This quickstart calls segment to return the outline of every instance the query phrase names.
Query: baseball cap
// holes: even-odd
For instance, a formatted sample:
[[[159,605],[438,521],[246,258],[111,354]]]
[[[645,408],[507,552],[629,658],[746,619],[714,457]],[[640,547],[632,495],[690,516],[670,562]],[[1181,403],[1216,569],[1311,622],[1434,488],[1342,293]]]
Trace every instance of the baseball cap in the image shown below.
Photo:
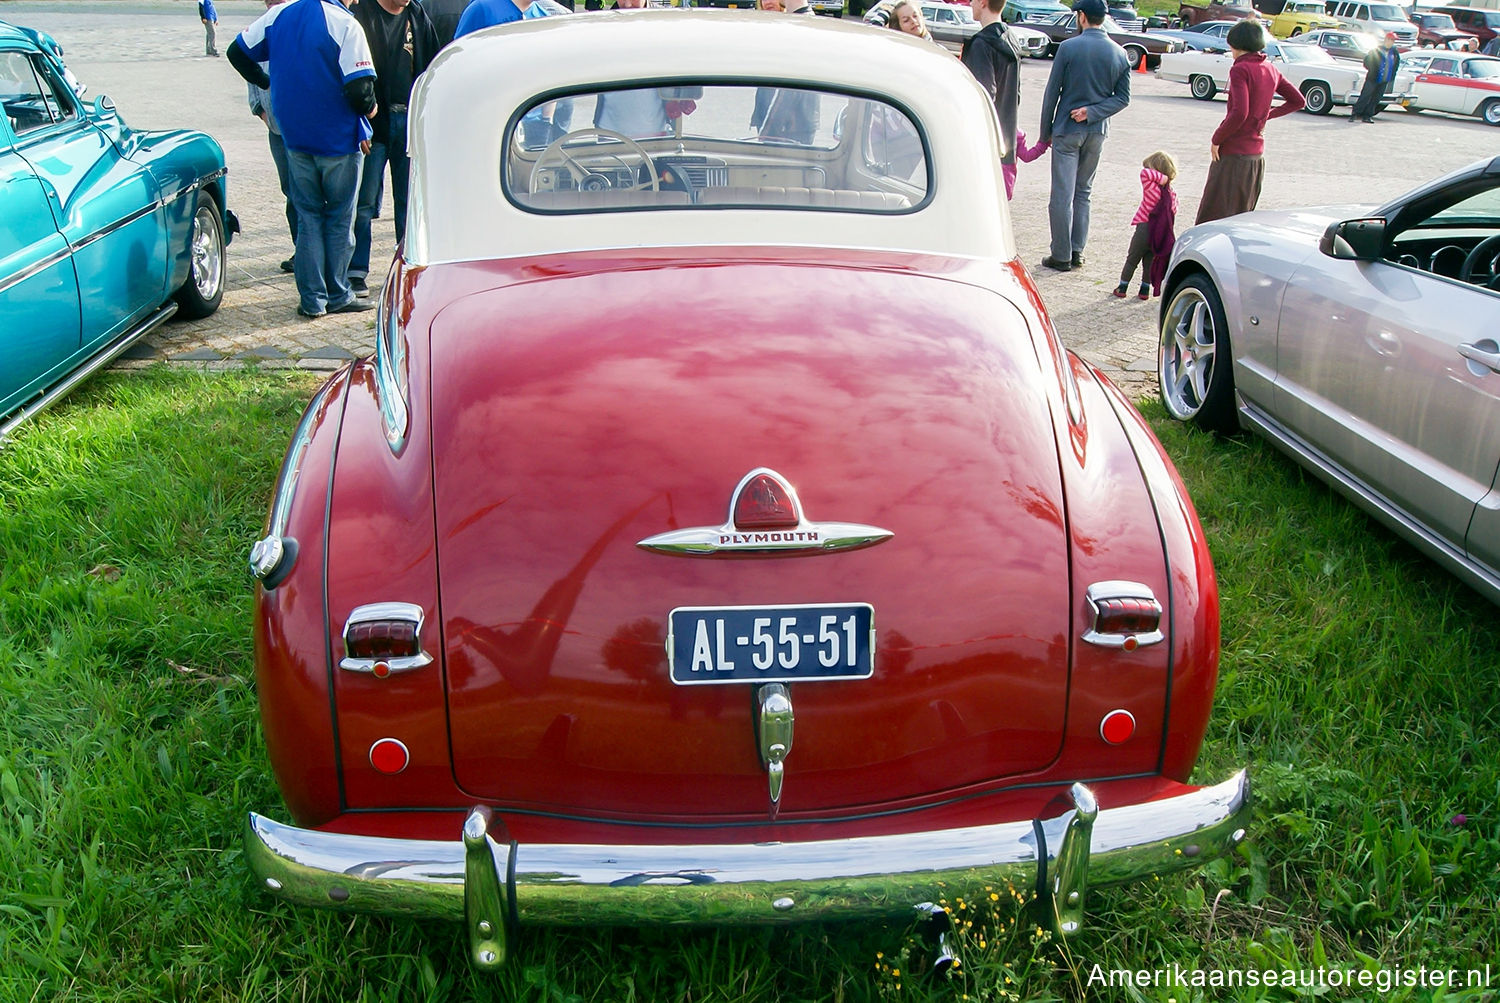
[[[1108,13],[1108,9],[1105,0],[1075,0],[1071,9],[1076,12],[1080,12],[1086,16],[1093,22],[1101,22]]]

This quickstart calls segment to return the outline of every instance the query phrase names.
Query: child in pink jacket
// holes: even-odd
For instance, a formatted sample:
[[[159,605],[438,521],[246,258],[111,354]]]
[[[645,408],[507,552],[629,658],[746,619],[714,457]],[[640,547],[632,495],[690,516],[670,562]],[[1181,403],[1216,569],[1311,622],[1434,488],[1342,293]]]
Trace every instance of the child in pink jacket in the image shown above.
[[[1017,146],[1016,161],[1029,163],[1035,161],[1050,148],[1050,142],[1042,142],[1035,145],[1028,145],[1024,132],[1017,131],[1016,140]],[[1012,199],[1017,176],[1017,168],[1015,163],[1002,163],[1002,170],[1006,191],[1007,200]]]
[[[1173,233],[1179,198],[1171,185],[1178,172],[1174,157],[1163,151],[1155,151],[1144,159],[1140,175],[1143,192],[1141,201],[1131,221],[1134,229],[1120,281],[1112,294],[1118,298],[1125,298],[1137,265],[1142,267],[1138,298],[1147,301],[1153,288],[1160,294],[1160,283],[1174,243]]]

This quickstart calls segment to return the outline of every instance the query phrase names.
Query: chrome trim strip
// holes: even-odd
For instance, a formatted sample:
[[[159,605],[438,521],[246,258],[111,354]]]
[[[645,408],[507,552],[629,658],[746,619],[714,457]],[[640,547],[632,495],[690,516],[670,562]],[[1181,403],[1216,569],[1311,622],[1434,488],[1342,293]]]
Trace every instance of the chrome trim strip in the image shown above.
[[[269,589],[282,581],[295,563],[297,552],[294,541],[286,541],[285,535],[290,509],[298,484],[303,457],[311,441],[312,431],[334,383],[330,381],[322,386],[312,397],[297,427],[276,482],[266,536],[252,544],[248,565],[253,576]]]
[[[404,369],[404,352],[397,347],[401,338],[397,313],[389,297],[383,297],[377,322],[375,370],[379,408],[387,442],[393,454],[398,454],[406,442],[409,426],[409,412],[403,391],[400,369]]]
[[[6,418],[0,419],[0,443],[23,421],[64,395],[76,385],[112,361],[141,338],[173,315],[177,309],[176,302],[169,302],[129,331],[109,343],[92,356],[81,366],[70,373],[61,381],[45,391],[41,395]]]
[[[767,467],[758,467],[746,474],[731,494],[727,520],[723,525],[686,528],[655,535],[638,541],[636,545],[644,549],[676,556],[716,556],[728,554],[763,555],[781,553],[814,553],[857,549],[881,543],[893,536],[891,531],[865,525],[839,522],[816,523],[806,520],[798,494],[785,477]],[[761,476],[769,476],[787,491],[797,521],[794,526],[771,529],[744,530],[735,525],[734,514],[740,494],[752,481]]]
[[[84,237],[73,245],[74,253],[80,251],[101,239],[130,224],[144,217],[153,213],[165,203],[157,201],[145,206],[126,216],[122,217]]]
[[[521,921],[545,925],[615,925],[711,923],[771,924],[865,917],[908,917],[917,904],[961,895],[977,900],[985,886],[1010,881],[1015,887],[1032,887],[1048,870],[1078,812],[1070,811],[1047,821],[1026,820],[908,834],[782,843],[626,845],[574,844],[503,845],[484,835],[496,874],[507,874],[506,891]],[[466,874],[477,839],[442,841],[359,836],[294,828],[253,813],[247,817],[246,852],[252,871],[269,891],[296,904],[416,918],[464,919]],[[1196,866],[1229,850],[1241,840],[1251,816],[1249,779],[1243,770],[1222,783],[1163,800],[1097,811],[1088,845],[1087,884],[1096,888]]]
[[[39,261],[4,279],[0,279],[0,294],[5,291],[59,262],[68,258],[73,251],[70,247],[65,246]]]

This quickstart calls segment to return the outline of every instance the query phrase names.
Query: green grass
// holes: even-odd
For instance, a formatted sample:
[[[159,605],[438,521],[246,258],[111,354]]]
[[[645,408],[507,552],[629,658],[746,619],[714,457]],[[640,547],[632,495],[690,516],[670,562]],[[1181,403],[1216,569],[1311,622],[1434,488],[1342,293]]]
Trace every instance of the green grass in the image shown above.
[[[1311,991],[1090,987],[1092,968],[1257,969],[1471,967],[1500,961],[1500,750],[1500,664],[1492,608],[1255,439],[1217,440],[1163,420],[1159,407],[1146,408],[1193,493],[1215,554],[1222,589],[1224,645],[1220,691],[1198,773],[1211,781],[1248,762],[1260,790],[1255,833],[1238,854],[1195,874],[1091,894],[1090,925],[1069,945],[1052,943],[1008,889],[958,910],[959,976],[939,986],[922,977],[925,953],[912,931],[874,924],[767,931],[611,929],[529,933],[505,973],[481,978],[468,970],[458,928],[290,909],[256,892],[237,847],[245,809],[284,815],[262,752],[250,668],[251,585],[244,567],[286,439],[315,383],[307,375],[255,372],[215,376],[159,371],[105,376],[20,431],[0,456],[0,1000],[422,1000],[651,1001],[1013,999],[1175,1000],[1312,998]],[[1320,998],[1402,1000],[1494,999],[1477,994],[1399,987],[1392,992],[1332,990]]]

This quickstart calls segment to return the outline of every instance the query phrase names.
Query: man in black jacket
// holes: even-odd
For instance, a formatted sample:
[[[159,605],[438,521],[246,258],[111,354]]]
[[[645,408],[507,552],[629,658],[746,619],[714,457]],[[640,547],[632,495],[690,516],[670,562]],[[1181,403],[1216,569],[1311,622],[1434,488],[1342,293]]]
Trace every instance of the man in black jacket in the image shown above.
[[[351,12],[363,28],[372,53],[376,73],[379,110],[372,119],[373,137],[366,157],[357,203],[354,233],[355,245],[348,272],[349,285],[360,298],[369,296],[367,281],[371,249],[371,221],[380,213],[387,164],[393,191],[395,235],[399,243],[404,237],[407,211],[409,160],[407,153],[407,106],[415,79],[424,72],[441,47],[437,30],[421,4],[403,0],[358,0]]]
[[[962,44],[961,59],[989,95],[993,103],[1003,143],[1002,164],[1015,164],[1020,81],[1019,68],[1021,50],[1009,28],[1000,18],[1005,0],[971,0],[971,11],[982,28]]]

